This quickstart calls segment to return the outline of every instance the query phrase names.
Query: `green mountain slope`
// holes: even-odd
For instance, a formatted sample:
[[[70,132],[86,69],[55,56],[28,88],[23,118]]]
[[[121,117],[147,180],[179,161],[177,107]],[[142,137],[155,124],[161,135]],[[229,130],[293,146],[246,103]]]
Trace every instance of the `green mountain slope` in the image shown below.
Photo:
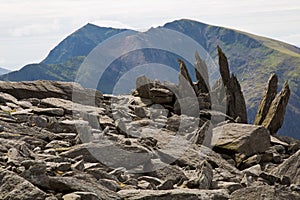
[[[280,133],[300,138],[300,106],[300,49],[294,46],[278,41],[235,30],[209,25],[195,21],[189,20],[178,20],[165,24],[163,27],[181,32],[197,41],[210,55],[217,62],[217,53],[216,46],[220,45],[229,59],[231,71],[236,75],[241,83],[247,103],[250,122],[253,121],[262,91],[271,73],[275,72],[278,76],[281,84],[286,80],[289,80],[292,92],[286,115],[284,126],[280,131]],[[1,77],[1,79],[18,81],[43,79],[72,81],[81,63],[90,51],[102,41],[125,30],[106,28],[102,28],[89,24],[69,36],[54,49],[50,53],[48,57],[40,64],[26,66],[18,72],[13,72]],[[106,93],[112,92],[112,88],[117,79],[133,67],[145,63],[155,62],[171,66],[178,71],[176,62],[177,56],[166,52],[149,49],[144,50],[132,53],[131,58],[124,56],[114,61],[106,72],[104,78],[100,80],[99,89]]]
[[[179,31],[190,36],[197,41],[216,59],[216,53],[215,46],[220,45],[223,49],[229,59],[231,71],[236,74],[242,86],[247,103],[250,122],[254,120],[255,115],[262,91],[271,73],[275,72],[278,75],[281,86],[285,80],[289,80],[292,92],[291,98],[286,113],[285,121],[280,133],[300,138],[300,129],[298,125],[300,121],[300,49],[294,46],[275,40],[221,27],[212,26],[189,20],[179,20],[165,25],[164,27]]]

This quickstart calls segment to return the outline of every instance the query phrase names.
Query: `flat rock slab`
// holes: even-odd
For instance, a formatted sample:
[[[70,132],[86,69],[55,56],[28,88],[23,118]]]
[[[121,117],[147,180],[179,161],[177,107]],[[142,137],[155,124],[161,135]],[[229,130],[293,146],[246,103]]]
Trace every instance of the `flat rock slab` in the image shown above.
[[[165,200],[184,200],[182,199],[189,200],[210,199],[226,200],[230,198],[226,190],[220,189],[222,190],[205,190],[191,189],[187,189],[183,188],[185,189],[162,190],[122,190],[117,193],[122,197],[122,198],[130,200],[144,200],[148,199]]]
[[[261,153],[267,150],[270,146],[270,135],[267,129],[261,126],[250,125],[246,124],[238,124],[230,123],[232,124],[227,124],[213,129],[213,135],[211,144],[217,149],[225,151],[229,151],[235,153],[241,153],[250,156],[257,153]]]
[[[260,186],[244,188],[236,191],[231,194],[230,199],[233,200],[248,200],[252,199],[257,200],[264,200],[268,199],[277,200],[296,200],[300,198],[300,195],[296,193],[279,188],[275,188],[274,186],[264,185],[266,186]]]
[[[131,169],[137,167],[138,165],[142,165],[148,163],[152,157],[152,153],[151,153],[145,148],[141,146],[136,145],[132,145],[128,146],[128,145],[115,144],[108,142],[100,142],[98,143],[87,143],[75,146],[70,150],[66,152],[60,154],[60,156],[75,158],[82,155],[85,161],[90,162],[99,162],[111,167],[124,167],[127,169]]]

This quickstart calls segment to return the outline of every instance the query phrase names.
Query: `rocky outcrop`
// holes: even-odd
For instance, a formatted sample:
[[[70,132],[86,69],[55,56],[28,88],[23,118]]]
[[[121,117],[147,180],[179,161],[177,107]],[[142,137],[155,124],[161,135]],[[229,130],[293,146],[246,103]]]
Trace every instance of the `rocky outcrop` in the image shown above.
[[[0,168],[0,199],[15,199],[30,200],[34,199],[41,200],[46,199],[47,195],[46,193],[41,190],[37,187],[36,187],[31,183],[25,179],[21,177],[15,173],[8,170],[4,170]]]
[[[291,92],[289,87],[288,82],[285,82],[282,89],[280,93],[277,94],[274,100],[273,100],[268,112],[262,124],[265,127],[273,134],[277,133],[277,132],[281,127],[283,123],[286,109]]]
[[[261,200],[268,199],[277,200],[286,199],[286,200],[290,199],[294,199],[295,200],[300,198],[300,197],[299,193],[293,192],[290,191],[283,188],[277,188],[273,186],[261,185],[263,186],[252,187],[241,189],[231,194],[230,199],[235,200],[247,200],[252,199]]]
[[[300,185],[300,149],[299,151],[287,159],[281,164],[272,170],[271,173],[279,177],[285,176],[289,176],[290,179],[293,184]]]
[[[232,199],[274,197],[297,199],[300,188],[298,164],[300,141],[276,135],[270,136],[269,131],[262,126],[240,124],[243,117],[240,113],[237,120],[219,108],[223,106],[222,101],[219,107],[211,106],[211,95],[215,95],[216,89],[207,93],[204,85],[208,82],[205,64],[196,56],[195,68],[199,67],[202,72],[197,75],[197,83],[186,81],[196,96],[177,98],[179,85],[154,81],[144,77],[138,78],[137,88],[133,95],[101,95],[97,101],[101,103],[91,104],[70,99],[72,83],[50,82],[31,82],[27,88],[25,83],[6,83],[5,88],[18,88],[14,91],[10,89],[0,91],[0,199],[45,199],[49,200],[72,199]],[[230,89],[240,86],[234,76],[228,77],[225,72],[224,80],[228,81],[217,96],[228,95],[236,100],[242,97]],[[182,77],[190,77],[182,62]],[[238,106],[232,104],[231,114],[237,111]],[[286,100],[277,96],[273,102],[282,102]],[[273,107],[280,110],[278,103],[272,103],[269,110]],[[220,62],[226,62],[224,54]],[[183,107],[185,112],[177,113]],[[40,89],[42,94],[35,97]],[[271,114],[272,118],[280,116]],[[89,91],[84,88],[79,91]],[[252,188],[258,188],[257,192]],[[66,87],[70,89],[60,89]]]
[[[212,94],[213,99],[214,97],[214,104],[220,105],[226,107],[222,110],[225,110],[227,115],[231,117],[241,123],[247,123],[247,113],[245,100],[239,82],[235,76],[230,74],[229,66],[227,58],[218,45],[219,63],[221,78],[213,87]]]
[[[172,200],[178,200],[187,199],[191,200],[206,199],[210,199],[227,200],[229,196],[228,195],[226,191],[227,190],[208,190],[188,189],[176,189],[172,190],[164,190],[160,191],[150,190],[123,190],[119,192],[119,194],[122,198],[130,200],[136,200],[151,199]]]
[[[219,68],[222,80],[224,86],[228,86],[227,85],[230,79],[230,73],[228,61],[226,55],[225,55],[220,47],[221,46],[217,46],[219,58]]]
[[[270,136],[268,131],[264,127],[260,126],[256,126],[245,124],[225,124],[227,125],[220,126],[213,129],[213,133],[212,144],[213,146],[221,151],[230,151],[234,153],[239,153],[247,155],[245,156],[250,156],[257,153],[261,153],[266,151],[270,146]]]
[[[185,91],[189,91],[189,87],[193,88],[194,91],[194,85],[191,77],[190,76],[186,66],[184,62],[184,61],[179,59],[178,62],[180,67],[179,78],[179,86],[178,86],[180,91],[182,91],[184,96],[183,96],[180,98],[187,97],[192,94],[185,93]]]
[[[258,107],[258,109],[254,122],[255,125],[262,125],[263,122],[267,115],[271,105],[277,93],[277,90],[278,78],[276,74],[272,74],[268,81],[268,84],[264,90],[262,96],[262,98]]]
[[[277,89],[278,79],[276,75],[274,74],[273,73],[269,79],[268,84],[263,92],[262,97],[256,116],[254,123],[256,125],[262,125],[268,129],[271,133],[271,134],[275,134],[281,127],[283,123],[284,119],[285,112],[291,92],[289,87],[288,82],[285,82],[282,89],[280,93],[277,94]]]
[[[63,99],[80,101],[82,103],[90,103],[92,98],[92,102],[97,105],[101,105],[101,100],[103,96],[100,92],[95,90],[82,88],[79,84],[75,83],[66,82],[48,81],[38,81],[16,82],[8,82],[0,81],[0,92],[2,92],[10,94],[18,99],[22,99],[35,98],[42,99],[48,97],[62,98]]]
[[[196,76],[196,80],[197,80],[196,84],[197,88],[197,94],[204,93],[209,93],[210,88],[209,87],[209,80],[208,69],[206,63],[201,58],[198,53],[199,52],[195,52],[195,61],[194,65]]]

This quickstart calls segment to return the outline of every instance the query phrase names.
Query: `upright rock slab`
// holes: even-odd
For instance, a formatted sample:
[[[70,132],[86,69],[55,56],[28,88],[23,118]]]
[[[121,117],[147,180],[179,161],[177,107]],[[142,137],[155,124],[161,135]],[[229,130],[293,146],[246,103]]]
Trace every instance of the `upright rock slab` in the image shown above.
[[[269,130],[271,134],[275,134],[281,127],[283,123],[286,109],[291,92],[287,80],[284,84],[282,89],[280,93],[276,95],[275,99],[273,100],[269,110],[262,124],[265,127]]]
[[[178,62],[180,66],[179,81],[179,91],[181,91],[181,96],[178,98],[182,98],[190,96],[195,96],[191,93],[194,91],[195,93],[195,88],[193,83],[186,66],[184,62],[183,61],[179,59]],[[191,90],[192,87],[192,92]]]
[[[270,146],[270,136],[268,130],[261,126],[257,126],[245,124],[241,124],[235,123],[237,124],[228,124],[214,128],[213,130],[212,145],[216,149],[220,151],[245,154],[246,156],[250,156],[257,153],[261,153],[267,150]]]
[[[214,87],[215,89],[214,94],[217,94],[218,102],[219,103],[223,105],[226,104],[226,114],[234,119],[238,118],[240,123],[247,123],[247,112],[246,105],[242,90],[239,82],[235,76],[234,75],[230,76],[230,73],[229,66],[227,58],[220,47],[218,46],[219,63],[221,78]]]
[[[227,84],[230,78],[230,73],[228,61],[226,56],[223,52],[221,48],[218,46],[217,46],[219,58],[219,68],[220,72],[223,82],[224,86],[227,86]]]
[[[200,93],[209,93],[209,82],[208,69],[206,64],[200,57],[198,53],[199,52],[195,52],[195,61],[194,66],[196,75],[197,83],[196,82],[197,90],[196,92],[198,96],[199,94]]]
[[[255,118],[254,125],[261,125],[263,122],[270,108],[271,104],[275,97],[277,93],[278,82],[278,78],[276,74],[272,74],[268,81],[268,84],[264,90],[262,96],[262,98],[259,105],[257,113]]]

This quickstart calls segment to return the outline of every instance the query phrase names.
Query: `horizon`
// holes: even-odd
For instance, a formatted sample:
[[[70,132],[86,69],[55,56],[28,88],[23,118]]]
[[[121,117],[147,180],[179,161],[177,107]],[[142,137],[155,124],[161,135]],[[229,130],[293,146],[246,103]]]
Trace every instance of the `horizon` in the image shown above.
[[[144,32],[152,27],[162,26],[166,23],[181,19],[188,19],[215,26],[219,26],[249,33],[281,41],[295,46],[300,48],[300,27],[297,25],[300,20],[300,2],[295,0],[289,1],[288,6],[285,2],[267,0],[263,2],[257,0],[251,1],[250,6],[246,2],[242,2],[235,0],[230,0],[225,3],[220,0],[209,2],[191,0],[184,2],[173,0],[174,1],[167,0],[163,2],[153,0],[140,2],[136,0],[125,1],[115,0],[116,4],[106,0],[70,1],[72,0],[54,0],[50,2],[42,2],[35,0],[29,0],[25,2],[17,0],[11,1],[5,0],[1,4],[0,11],[1,21],[0,26],[1,30],[0,37],[1,44],[0,49],[0,67],[12,70],[18,70],[28,64],[41,62],[48,55],[50,51],[69,35],[82,27],[88,23],[103,27],[122,28],[126,28]]]

